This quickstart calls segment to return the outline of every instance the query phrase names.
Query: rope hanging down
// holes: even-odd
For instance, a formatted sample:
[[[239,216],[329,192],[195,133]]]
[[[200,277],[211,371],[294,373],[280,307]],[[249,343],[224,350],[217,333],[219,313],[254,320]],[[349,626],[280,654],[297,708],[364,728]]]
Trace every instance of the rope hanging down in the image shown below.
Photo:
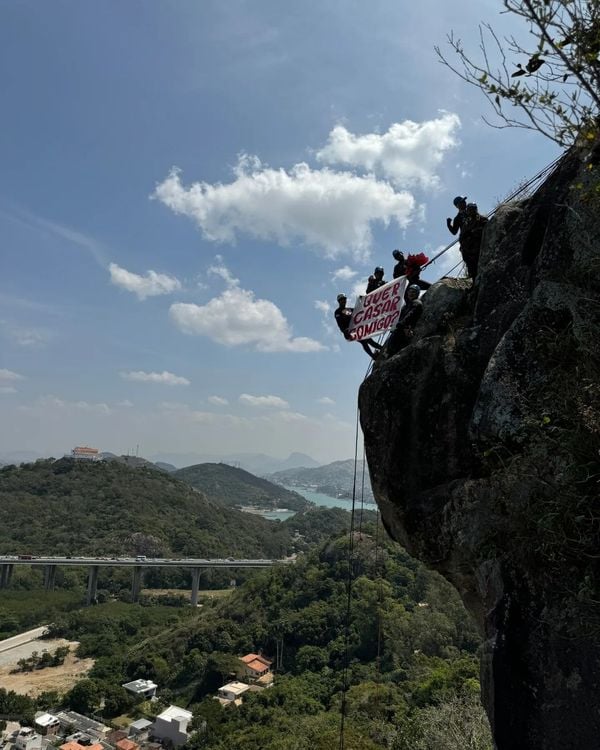
[[[347,704],[350,638],[352,588],[354,579],[354,543],[358,450],[358,444],[360,421],[360,408],[357,403],[352,501],[348,557],[348,570],[345,635],[344,661],[339,743],[339,750],[345,750],[345,723]],[[513,200],[531,187],[535,183],[549,176],[560,164],[570,151],[566,151],[507,197],[500,205]],[[382,594],[382,576],[379,572],[380,595],[378,621],[377,646],[377,670],[380,677],[381,666],[382,627],[381,616]],[[365,471],[365,455],[363,442],[362,490],[360,521],[360,529],[362,529]],[[455,240],[444,248],[422,267],[423,269],[432,264],[454,246],[459,240]],[[376,543],[376,568],[379,568],[378,552],[380,541],[379,525],[380,521],[379,510],[377,510]],[[363,383],[370,374],[374,361],[370,361],[364,376]],[[488,219],[498,211],[498,206],[486,215]],[[462,264],[461,260],[450,272]]]

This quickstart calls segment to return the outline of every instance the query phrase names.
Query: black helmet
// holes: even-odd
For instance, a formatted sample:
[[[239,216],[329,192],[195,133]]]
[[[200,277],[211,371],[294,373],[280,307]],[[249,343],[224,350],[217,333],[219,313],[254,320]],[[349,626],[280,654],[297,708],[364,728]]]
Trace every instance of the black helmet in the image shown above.
[[[399,249],[395,249],[393,252],[393,255],[394,259],[398,260],[402,260],[404,259],[404,255]]]
[[[466,210],[470,212],[477,213],[478,211],[478,207],[476,203],[468,203],[466,207]]]
[[[374,274],[378,274],[379,273],[383,275],[384,274],[384,270],[383,267],[379,266],[376,266],[374,270]]]
[[[341,293],[337,295],[337,301],[339,302],[347,299],[346,295],[342,293]]]
[[[407,289],[407,293],[412,292],[416,292],[418,297],[418,295],[420,295],[421,288],[416,284],[410,284]]]
[[[458,208],[462,203],[466,202],[467,196],[456,196],[453,200],[453,202],[454,206]]]

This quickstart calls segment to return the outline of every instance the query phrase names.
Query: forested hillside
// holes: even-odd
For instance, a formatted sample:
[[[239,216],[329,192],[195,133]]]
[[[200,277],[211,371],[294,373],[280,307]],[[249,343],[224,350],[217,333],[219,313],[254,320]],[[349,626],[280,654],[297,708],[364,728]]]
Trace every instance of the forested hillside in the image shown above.
[[[269,475],[269,479],[283,485],[293,486],[312,487],[315,491],[335,497],[339,495],[351,497],[354,480],[355,463],[353,459],[348,459],[313,468],[298,468],[279,471]],[[365,466],[365,500],[373,500],[368,471]],[[362,485],[363,462],[358,460],[356,470],[358,483]]]
[[[81,640],[80,655],[98,657],[86,689],[94,707],[104,694],[112,697],[106,717],[122,710],[127,699],[118,686],[127,679],[150,678],[160,683],[159,700],[191,708],[195,727],[207,726],[190,740],[189,747],[210,750],[326,750],[337,747],[344,672],[348,666],[346,748],[412,750],[420,748],[491,748],[487,726],[478,702],[478,635],[453,590],[440,578],[409,557],[399,546],[387,540],[377,549],[373,524],[366,524],[363,536],[356,534],[350,627],[346,637],[348,536],[335,537],[293,565],[261,572],[226,599],[190,614],[161,628],[151,614],[132,617],[132,606],[113,603],[57,617],[52,633]],[[275,657],[277,640],[283,648],[283,665],[271,690],[247,695],[239,710],[224,710],[211,697],[235,667],[235,656],[251,651]],[[448,730],[466,744],[446,744]]]
[[[0,469],[0,551],[4,554],[42,554],[123,555],[225,557],[282,557],[290,551],[290,536],[287,527],[222,506],[173,476],[150,468],[131,468],[116,462],[86,463],[63,459],[58,461],[44,460],[18,467],[8,466]]]
[[[297,493],[258,477],[244,470],[222,463],[202,463],[175,471],[174,476],[206,494],[210,499],[231,507],[254,506],[264,508],[286,508],[292,510],[303,510],[311,505],[307,500]]]

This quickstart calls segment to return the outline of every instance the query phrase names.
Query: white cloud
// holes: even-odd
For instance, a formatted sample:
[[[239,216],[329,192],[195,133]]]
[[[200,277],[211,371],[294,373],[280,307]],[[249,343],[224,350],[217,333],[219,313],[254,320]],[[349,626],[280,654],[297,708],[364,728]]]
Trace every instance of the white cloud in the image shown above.
[[[387,182],[379,181],[372,175],[358,176],[348,172],[337,172],[326,168],[314,170],[306,163],[295,164],[289,171],[264,166],[257,157],[241,155],[234,171],[234,181],[227,184],[199,182],[184,187],[178,169],[173,169],[164,181],[158,184],[153,195],[175,212],[194,219],[207,239],[218,242],[234,243],[239,233],[265,240],[274,241],[284,246],[299,240],[331,257],[350,253],[359,259],[368,256],[372,242],[371,223],[378,222],[386,227],[392,222],[405,229],[418,209],[413,196],[407,192],[398,192]]]
[[[120,401],[115,404],[119,407],[126,408],[132,408],[134,405],[130,400],[126,399],[121,401]]]
[[[264,407],[282,409],[289,409],[289,403],[283,399],[275,395],[255,396],[244,393],[239,396],[240,403],[254,407]]]
[[[13,371],[4,368],[0,368],[0,383],[15,382],[23,379],[23,376]]]
[[[324,346],[316,340],[305,337],[293,337],[289,323],[281,311],[273,302],[263,299],[257,299],[252,291],[232,286],[203,306],[190,303],[177,303],[170,306],[170,318],[184,333],[207,336],[213,340],[226,346],[249,345],[262,352],[286,351],[291,352],[311,352],[323,350]]]
[[[392,124],[385,134],[371,133],[356,136],[340,124],[330,132],[326,146],[317,153],[317,158],[320,162],[331,165],[340,164],[363,169],[391,180],[397,185],[407,186],[416,185],[426,188],[435,187],[439,181],[436,172],[446,152],[458,145],[457,131],[460,127],[460,118],[454,113],[444,113],[436,119],[418,123],[408,120]]]
[[[181,288],[181,283],[177,278],[163,274],[157,273],[152,270],[147,271],[144,276],[128,271],[114,263],[110,263],[109,267],[111,283],[137,295],[138,299],[143,300],[147,297],[168,294]]]
[[[458,243],[447,251],[429,267],[429,271],[438,279],[447,274],[451,274],[454,277],[458,277],[462,271],[461,266],[463,262]],[[431,255],[433,257],[442,250],[445,246],[439,245]]]
[[[219,265],[209,267],[207,273],[218,276],[223,279],[228,287],[232,287],[239,286],[239,279],[235,278],[228,268],[223,264],[223,260],[221,256],[216,256],[216,259]]]
[[[336,402],[332,399],[329,397],[325,396],[318,399],[317,398],[317,403],[324,405],[331,405],[329,406],[335,405]]]
[[[0,320],[0,325],[5,331],[7,336],[19,346],[30,347],[44,346],[54,337],[54,333],[48,329],[22,326],[6,320]]]
[[[133,371],[121,372],[120,374],[123,379],[139,382],[148,382],[169,385],[169,386],[184,385],[190,385],[190,381],[186,377],[178,376],[168,371],[164,371],[161,373],[155,372]]]
[[[212,404],[218,406],[227,406],[229,402],[228,401],[227,399],[216,395],[215,395],[208,397],[208,401]]]
[[[13,394],[17,392],[17,389],[12,386],[0,385],[0,394]]]
[[[319,300],[315,300],[314,303],[315,308],[325,315],[328,315],[331,311],[331,305],[327,301]]]
[[[358,272],[352,269],[347,265],[338,269],[332,273],[332,280],[334,283],[338,281],[347,281],[352,279]]]

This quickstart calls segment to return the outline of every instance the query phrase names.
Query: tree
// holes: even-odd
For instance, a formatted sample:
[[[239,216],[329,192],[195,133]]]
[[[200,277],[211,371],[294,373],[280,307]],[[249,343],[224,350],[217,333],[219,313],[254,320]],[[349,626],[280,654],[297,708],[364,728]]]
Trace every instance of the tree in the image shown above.
[[[87,714],[92,712],[98,704],[100,699],[100,693],[97,685],[93,680],[85,679],[79,682],[65,695],[64,704],[75,711],[83,714]]]
[[[495,123],[484,118],[486,123],[496,128],[517,127],[537,131],[563,147],[572,144],[580,134],[591,141],[598,137],[600,105],[600,0],[502,0],[506,11],[524,20],[533,39],[527,47],[513,36],[500,38],[490,24],[479,25],[481,60],[476,61],[467,54],[460,40],[451,32],[448,37],[448,43],[458,58],[458,65],[452,64],[436,46],[436,52],[441,61],[462,79],[483,91],[497,117]]]

